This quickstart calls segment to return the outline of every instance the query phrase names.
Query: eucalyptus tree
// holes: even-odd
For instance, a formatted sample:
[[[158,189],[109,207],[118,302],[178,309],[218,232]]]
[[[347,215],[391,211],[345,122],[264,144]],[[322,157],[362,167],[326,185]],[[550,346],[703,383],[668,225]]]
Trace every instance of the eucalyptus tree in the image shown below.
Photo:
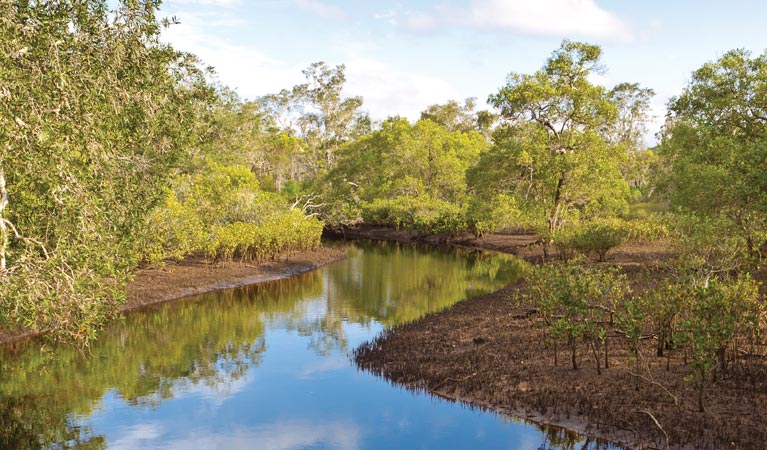
[[[649,131],[647,124],[652,118],[650,102],[655,93],[652,89],[642,87],[636,83],[624,83],[617,85],[610,90],[608,95],[618,110],[618,115],[615,123],[604,131],[609,142],[613,145],[622,146],[626,154],[626,158],[621,166],[621,170],[632,191],[633,195],[649,197],[652,193],[651,181],[657,168],[657,156],[653,151],[646,148],[645,139]]]
[[[331,67],[323,62],[315,62],[303,71],[306,82],[295,86],[291,89],[283,89],[280,93],[265,96],[258,100],[267,114],[282,131],[300,138],[304,140],[306,150],[302,163],[304,167],[304,179],[314,178],[333,167],[336,153],[340,145],[358,136],[370,132],[371,122],[368,116],[361,111],[362,97],[344,97],[343,92],[346,82],[345,65]]]

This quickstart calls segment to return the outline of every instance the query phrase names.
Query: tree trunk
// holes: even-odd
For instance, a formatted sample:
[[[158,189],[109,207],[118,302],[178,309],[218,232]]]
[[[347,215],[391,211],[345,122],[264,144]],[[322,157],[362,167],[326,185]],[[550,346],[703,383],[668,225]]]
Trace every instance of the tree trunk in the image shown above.
[[[8,200],[4,168],[1,164],[0,167],[0,271],[5,271],[7,268],[7,261],[6,254],[9,243],[9,236],[4,212],[8,204]]]
[[[601,375],[601,361],[599,355],[598,347],[596,342],[592,340],[591,344],[593,355],[595,359],[597,371],[597,375]]]
[[[549,231],[551,235],[558,229],[559,223],[559,219],[560,211],[562,200],[562,190],[565,180],[564,174],[560,175],[555,191],[553,207],[549,217]]]
[[[576,341],[574,337],[573,336],[569,336],[569,342],[571,349],[571,359],[573,370],[578,370],[578,367],[576,353]]]

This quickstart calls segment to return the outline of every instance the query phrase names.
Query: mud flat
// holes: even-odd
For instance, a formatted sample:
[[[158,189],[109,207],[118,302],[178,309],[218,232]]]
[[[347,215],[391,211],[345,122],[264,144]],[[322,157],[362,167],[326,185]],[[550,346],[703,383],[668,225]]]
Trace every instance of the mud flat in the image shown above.
[[[629,357],[619,330],[608,330],[609,368],[598,375],[593,357],[586,345],[581,345],[578,357],[580,368],[573,371],[568,354],[561,350],[556,364],[553,347],[547,344],[547,328],[532,306],[515,300],[527,288],[523,280],[493,293],[462,301],[445,310],[388,330],[374,340],[356,349],[353,356],[359,367],[413,390],[426,391],[440,397],[546,424],[557,425],[631,448],[712,449],[765,449],[767,445],[767,367],[764,357],[740,358],[706,390],[706,412],[698,413],[696,392],[692,384],[684,379],[690,372],[681,354],[675,354],[669,359],[656,356],[657,340],[646,339],[642,351],[643,368],[637,380],[635,365],[629,366]],[[634,291],[641,291],[656,267],[674,254],[661,244],[624,246],[613,251],[611,264],[619,266],[627,275]],[[542,255],[521,236],[491,235],[479,240],[464,239],[460,244],[510,252],[534,261]]]

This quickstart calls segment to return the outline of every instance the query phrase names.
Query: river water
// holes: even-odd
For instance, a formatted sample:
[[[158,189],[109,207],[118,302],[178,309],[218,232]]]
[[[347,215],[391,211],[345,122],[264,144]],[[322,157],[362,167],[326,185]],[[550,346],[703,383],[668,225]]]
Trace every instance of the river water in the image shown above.
[[[81,449],[261,449],[272,450],[305,449],[542,449],[597,448],[570,433],[548,429],[403,389],[355,368],[348,356],[349,352],[387,327],[446,307],[463,298],[495,290],[519,276],[521,263],[510,256],[472,251],[450,251],[388,243],[344,244],[350,257],[310,273],[279,281],[202,295],[134,314],[111,326],[86,355],[69,347],[42,347],[40,343],[27,343],[21,350],[0,352],[0,449],[76,448]]]

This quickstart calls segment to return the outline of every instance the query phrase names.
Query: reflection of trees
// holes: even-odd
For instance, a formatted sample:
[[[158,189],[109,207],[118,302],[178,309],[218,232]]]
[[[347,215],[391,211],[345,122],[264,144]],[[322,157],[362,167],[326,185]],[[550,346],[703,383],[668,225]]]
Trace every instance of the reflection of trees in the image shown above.
[[[88,430],[79,429],[71,419],[72,415],[88,415],[107,390],[114,389],[130,404],[152,404],[173,396],[175,392],[200,384],[223,392],[236,380],[244,376],[250,368],[259,364],[261,355],[266,347],[263,335],[265,328],[260,312],[264,310],[294,310],[297,303],[308,295],[320,295],[323,291],[320,273],[311,273],[291,280],[201,296],[193,300],[168,305],[143,313],[129,315],[124,321],[109,328],[86,355],[70,347],[55,347],[42,352],[37,343],[31,343],[14,352],[4,350],[0,356],[2,364],[0,383],[0,413],[2,417],[0,448],[42,448],[61,442],[78,443],[76,448],[91,448],[104,439],[98,436],[87,439]]]
[[[607,450],[617,448],[602,440],[591,438],[586,438],[573,431],[560,427],[549,425],[535,424],[535,426],[542,434],[544,438],[544,442],[539,448],[539,450]]]
[[[336,316],[346,317],[353,322],[364,323],[375,320],[387,326],[413,320],[428,312],[442,309],[463,298],[489,292],[519,277],[520,261],[506,255],[485,253],[474,251],[449,251],[431,248],[426,252],[413,245],[373,242],[358,244],[366,250],[362,262],[353,257],[329,270],[328,295],[328,309]]]
[[[122,323],[113,324],[86,355],[70,347],[54,347],[41,351],[38,343],[30,343],[17,350],[0,350],[0,448],[104,448],[106,439],[78,426],[77,416],[89,416],[106,391],[113,390],[131,404],[152,405],[199,384],[222,393],[259,363],[267,344],[264,337],[266,325],[294,331],[308,338],[310,348],[325,356],[335,350],[346,351],[345,321],[367,325],[373,320],[392,325],[447,306],[471,293],[486,292],[511,280],[517,271],[508,256],[473,253],[457,253],[431,249],[425,252],[409,245],[370,243],[351,250],[349,258],[320,272],[316,271],[288,279],[205,295],[126,317]]]
[[[346,339],[341,318],[330,313],[326,300],[322,272],[315,271],[301,276],[269,283],[249,286],[231,294],[236,295],[244,295],[249,301],[254,303],[254,308],[271,327],[292,331],[309,339],[308,347],[322,355],[327,355],[334,350],[346,351]]]
[[[89,431],[76,426],[67,417],[66,410],[61,410],[62,414],[52,415],[48,413],[51,401],[51,397],[39,397],[25,396],[16,398],[0,398],[0,448],[5,449],[28,450],[38,449],[43,447],[81,450],[106,448],[106,443],[102,436],[89,437]],[[45,428],[36,428],[32,424],[47,424]],[[40,408],[41,403],[46,403],[46,407]],[[53,446],[58,443],[66,443]]]

